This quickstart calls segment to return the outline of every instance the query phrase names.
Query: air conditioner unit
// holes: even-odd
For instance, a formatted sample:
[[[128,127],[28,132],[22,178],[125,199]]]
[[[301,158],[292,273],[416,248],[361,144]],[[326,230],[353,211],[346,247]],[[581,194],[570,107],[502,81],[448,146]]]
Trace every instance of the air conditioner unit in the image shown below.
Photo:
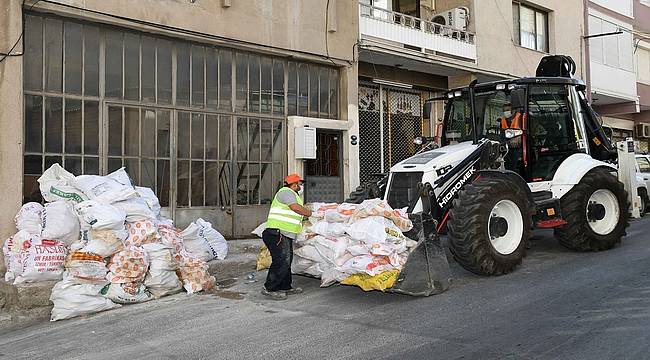
[[[650,138],[650,124],[636,124],[636,134],[638,138]]]
[[[453,9],[442,12],[438,14],[434,15],[431,21],[438,24],[445,25],[459,30],[466,31],[470,19],[469,8],[465,7],[458,7]]]

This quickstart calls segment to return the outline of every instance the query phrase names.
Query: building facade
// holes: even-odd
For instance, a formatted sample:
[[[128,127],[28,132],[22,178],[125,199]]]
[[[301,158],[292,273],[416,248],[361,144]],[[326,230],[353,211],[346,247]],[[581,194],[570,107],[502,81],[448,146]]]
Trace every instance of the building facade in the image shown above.
[[[635,67],[637,78],[637,92],[639,99],[639,113],[634,114],[636,135],[642,151],[650,151],[650,1],[644,0],[634,0],[634,43]],[[649,131],[645,133],[644,128]]]
[[[357,5],[346,1],[293,0],[253,1],[160,0],[132,1],[28,1],[12,0],[4,2],[0,20],[0,49],[11,49],[11,56],[0,55],[0,126],[5,130],[0,137],[1,180],[4,205],[0,212],[1,235],[7,237],[13,230],[12,218],[23,202],[40,200],[37,178],[50,166],[57,162],[73,174],[106,174],[125,166],[135,184],[154,188],[165,214],[181,226],[198,217],[211,221],[226,237],[244,237],[266,217],[268,207],[285,174],[295,171],[314,175],[312,183],[325,183],[342,194],[354,187],[358,172],[357,149],[348,139],[357,133],[357,69],[353,56],[358,26]],[[293,151],[294,127],[311,126],[331,136],[321,139],[329,142],[329,153],[320,150],[317,158],[306,162],[295,158]]]
[[[362,182],[373,179],[373,174],[388,171],[392,165],[413,154],[419,148],[411,141],[417,136],[434,136],[443,111],[441,102],[429,115],[422,112],[425,100],[441,90],[467,85],[475,79],[480,82],[534,75],[540,59],[547,54],[563,54],[572,56],[577,62],[577,76],[583,77],[584,55],[582,36],[584,32],[584,4],[578,1],[542,0],[521,2],[508,0],[360,0],[359,5],[360,27],[359,84],[360,177]]]
[[[590,85],[592,103],[597,112],[603,117],[603,124],[612,134],[613,139],[617,140],[633,135],[634,126],[633,115],[638,112],[638,101],[634,60],[633,30],[634,21],[633,0],[610,1],[606,0],[595,0],[589,2],[587,13],[588,19],[587,30],[589,52],[590,76],[589,87]]]

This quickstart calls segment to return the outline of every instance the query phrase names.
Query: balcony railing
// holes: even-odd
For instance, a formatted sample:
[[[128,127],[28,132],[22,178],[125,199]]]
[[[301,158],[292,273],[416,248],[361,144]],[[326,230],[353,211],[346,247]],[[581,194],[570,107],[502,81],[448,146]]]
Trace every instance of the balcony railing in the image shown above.
[[[360,3],[360,30],[362,35],[367,35],[433,51],[475,60],[476,58],[475,35],[472,33],[404,14]]]

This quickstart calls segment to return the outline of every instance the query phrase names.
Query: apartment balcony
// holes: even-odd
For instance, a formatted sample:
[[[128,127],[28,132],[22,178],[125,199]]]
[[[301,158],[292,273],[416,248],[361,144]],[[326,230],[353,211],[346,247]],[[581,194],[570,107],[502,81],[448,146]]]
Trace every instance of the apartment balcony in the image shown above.
[[[359,22],[360,32],[363,40],[376,40],[413,51],[457,58],[469,61],[476,61],[477,57],[476,53],[475,34],[411,16],[361,3],[359,7],[360,18]]]

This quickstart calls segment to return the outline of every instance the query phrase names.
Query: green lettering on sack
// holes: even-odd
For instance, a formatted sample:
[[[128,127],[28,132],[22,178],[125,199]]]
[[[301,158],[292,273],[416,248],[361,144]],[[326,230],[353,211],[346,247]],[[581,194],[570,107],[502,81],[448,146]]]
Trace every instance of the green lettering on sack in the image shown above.
[[[77,202],[81,202],[83,201],[82,197],[78,194],[77,193],[65,192],[52,186],[51,188],[50,186],[50,193],[51,193],[62,198],[72,200]]]

